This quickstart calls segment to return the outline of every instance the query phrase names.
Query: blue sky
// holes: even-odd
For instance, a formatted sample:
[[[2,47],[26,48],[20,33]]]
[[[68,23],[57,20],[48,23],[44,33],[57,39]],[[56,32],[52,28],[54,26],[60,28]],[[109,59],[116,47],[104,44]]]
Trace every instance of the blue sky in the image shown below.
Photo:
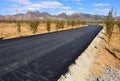
[[[71,14],[76,12],[79,13],[85,13],[92,14],[107,15],[108,11],[112,8],[114,8],[115,11],[116,9],[116,15],[119,16],[120,16],[120,0],[0,0],[0,14],[5,15],[12,14],[21,13],[25,13],[29,11],[34,11],[47,12],[53,15],[62,13],[63,12],[65,12],[67,14]]]

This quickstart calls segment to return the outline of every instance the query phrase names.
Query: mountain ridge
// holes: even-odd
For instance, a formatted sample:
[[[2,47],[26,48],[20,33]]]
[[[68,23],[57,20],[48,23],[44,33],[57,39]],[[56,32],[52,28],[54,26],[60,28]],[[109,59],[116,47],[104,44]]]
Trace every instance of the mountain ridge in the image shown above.
[[[104,20],[105,18],[105,16],[98,15],[94,15],[82,13],[74,13],[70,15],[68,15],[65,13],[64,12],[57,15],[52,15],[46,12],[42,12],[36,11],[34,12],[30,11],[26,12],[28,13],[23,14],[9,15],[1,16],[0,14],[0,20],[4,19],[15,20],[28,20],[37,19],[44,20],[48,19],[57,20]]]

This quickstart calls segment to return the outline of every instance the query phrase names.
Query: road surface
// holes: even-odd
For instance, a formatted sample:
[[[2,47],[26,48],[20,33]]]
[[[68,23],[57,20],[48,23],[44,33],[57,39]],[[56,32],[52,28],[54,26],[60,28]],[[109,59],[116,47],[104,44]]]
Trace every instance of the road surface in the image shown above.
[[[74,61],[85,49],[99,32],[102,28],[101,26],[97,25],[92,25],[81,28],[80,28],[69,30],[56,32],[47,34],[31,36],[26,37],[18,38],[7,40],[0,41],[0,81],[2,80],[7,81],[55,81],[59,78],[61,74],[64,74],[67,70],[69,65],[70,65],[75,62]]]

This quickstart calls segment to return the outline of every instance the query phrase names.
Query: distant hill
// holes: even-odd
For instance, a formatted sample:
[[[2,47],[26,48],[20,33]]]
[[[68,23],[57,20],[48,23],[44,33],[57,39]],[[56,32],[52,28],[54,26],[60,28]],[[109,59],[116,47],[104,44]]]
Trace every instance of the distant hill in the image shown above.
[[[3,16],[1,15],[0,15],[1,18]]]
[[[46,12],[40,12],[38,11],[34,12],[30,11],[25,14],[23,14],[11,15],[1,16],[0,19],[4,19],[17,20],[24,20],[39,19],[43,20],[47,19],[51,19],[56,20],[56,19],[63,20],[67,20],[71,19],[72,20],[73,19],[74,20],[78,19],[83,20],[102,20],[106,17],[105,16],[95,15],[80,13],[74,13],[70,15],[65,14],[67,13],[63,13],[56,15],[52,15]]]

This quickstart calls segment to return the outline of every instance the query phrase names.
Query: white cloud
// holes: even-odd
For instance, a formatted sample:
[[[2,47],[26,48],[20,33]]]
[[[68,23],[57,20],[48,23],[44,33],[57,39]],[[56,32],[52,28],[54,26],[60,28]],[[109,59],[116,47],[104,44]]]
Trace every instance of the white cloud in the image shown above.
[[[60,2],[54,1],[44,1],[37,3],[33,3],[28,0],[10,0],[19,4],[23,4],[25,6],[31,7],[35,8],[33,7],[46,8],[58,8],[62,6],[63,6]]]
[[[105,6],[109,6],[111,4],[107,3],[100,3],[96,4],[92,4],[95,6],[104,7]]]
[[[79,2],[75,3],[80,6],[83,4]]]
[[[66,7],[64,6],[60,8],[67,10],[72,8],[70,7]]]
[[[13,13],[17,11],[19,12],[17,13],[24,13],[28,11],[38,11],[36,10],[40,11],[44,9],[48,9],[52,12],[55,13],[53,12],[57,13],[57,11],[60,12],[67,12],[69,14],[73,13],[73,11],[71,11],[71,7],[67,6],[65,6],[61,3],[57,1],[51,1],[53,0],[47,1],[40,1],[35,3],[31,2],[29,1],[31,0],[10,0],[15,3],[14,4],[14,5],[12,9],[10,10],[14,12]]]
[[[45,8],[47,9],[56,8],[60,8],[61,7],[66,8],[68,7],[63,7],[63,5],[61,3],[57,2],[41,2],[37,4],[26,5],[20,9],[23,10],[35,10],[33,11]]]
[[[22,4],[30,4],[32,3],[28,0],[12,0],[10,1]]]
[[[102,9],[95,9],[96,12],[104,13],[107,14],[108,13],[110,9],[106,8]]]
[[[60,2],[54,1],[44,1],[42,2],[41,2],[37,5],[40,5],[40,8],[58,8],[63,6]]]
[[[58,8],[65,9],[70,9],[71,7],[62,6],[64,5],[57,1],[42,1],[35,3],[31,2],[28,0],[10,0],[15,3],[13,9],[14,10],[16,10],[16,7],[19,11],[20,12],[32,10],[30,11],[34,11],[42,9],[54,9]]]
[[[78,9],[82,10],[84,8],[81,7]]]

